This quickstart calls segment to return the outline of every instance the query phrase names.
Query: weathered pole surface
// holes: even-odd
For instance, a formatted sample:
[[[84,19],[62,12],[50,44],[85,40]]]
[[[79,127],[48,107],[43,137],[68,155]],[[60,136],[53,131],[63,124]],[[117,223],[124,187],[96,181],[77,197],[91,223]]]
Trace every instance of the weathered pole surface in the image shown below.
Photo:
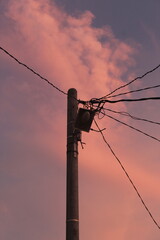
[[[77,97],[77,93],[76,89],[72,88],[68,90],[68,96],[67,123],[67,199],[66,208],[67,206],[66,213],[66,240],[79,240],[79,216],[78,197],[78,145],[77,136],[75,132],[75,122],[77,114],[78,106]]]

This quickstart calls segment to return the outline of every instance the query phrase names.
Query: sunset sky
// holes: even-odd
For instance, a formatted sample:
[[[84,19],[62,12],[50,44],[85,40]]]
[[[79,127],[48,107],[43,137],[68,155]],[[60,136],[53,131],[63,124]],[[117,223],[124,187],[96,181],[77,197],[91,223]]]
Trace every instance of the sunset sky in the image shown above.
[[[160,33],[159,29],[160,17],[160,1],[155,0],[35,0],[0,0],[0,45],[21,61],[26,64],[65,92],[70,88],[76,88],[78,92],[78,98],[82,100],[88,100],[101,97],[118,87],[154,68],[160,63]],[[0,176],[0,240],[60,240],[65,239],[66,202],[66,127],[67,97],[12,59],[0,49]],[[160,240],[160,230],[153,222],[121,168],[99,133],[91,131],[82,135],[82,141],[86,143],[83,150],[79,147],[79,196],[80,218],[80,240],[136,240]],[[96,118],[101,129],[106,128],[103,134],[126,169],[156,221],[160,226],[160,149],[159,142],[125,126],[107,117],[100,119]],[[117,111],[128,112],[134,116],[160,122],[160,114],[159,101],[144,101],[146,102],[108,103],[104,107]],[[159,125],[134,120],[128,117],[106,111],[106,113],[155,137],[160,137]],[[152,73],[121,90],[118,93],[160,84],[160,68]],[[160,88],[127,95],[118,98],[135,98],[160,96]],[[92,128],[97,129],[93,123]]]

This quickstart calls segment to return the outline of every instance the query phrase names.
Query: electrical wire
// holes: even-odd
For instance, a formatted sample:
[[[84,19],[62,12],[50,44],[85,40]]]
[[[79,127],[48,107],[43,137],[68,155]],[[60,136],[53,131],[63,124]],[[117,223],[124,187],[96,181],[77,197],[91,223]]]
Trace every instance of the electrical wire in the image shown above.
[[[46,78],[45,78],[38,73],[34,70],[25,64],[23,63],[10,53],[2,47],[0,47],[0,51],[1,50],[13,59],[19,64],[23,66],[29,70],[34,74],[41,78],[41,79],[45,81],[54,88],[65,95],[69,95],[68,94],[56,86]],[[104,102],[102,103],[106,102],[115,103],[125,101],[137,101],[154,100],[159,100],[160,98],[160,97],[151,97],[149,98],[133,99],[120,99],[115,101],[107,100],[107,99],[102,101]],[[132,82],[147,75],[147,74],[152,72],[156,70],[160,65],[157,66],[157,67],[143,75],[143,76],[137,78],[133,80],[129,83],[123,86],[126,86],[130,84]],[[92,99],[89,101],[93,103],[97,102],[96,100],[101,100],[99,99]],[[78,100],[79,102],[80,103],[84,102],[85,101]],[[118,89],[122,88],[122,86],[119,88],[117,88],[118,91]],[[113,93],[113,92],[108,95],[105,96],[108,96]],[[115,89],[114,92],[116,91]],[[101,101],[97,101],[99,102]]]
[[[112,94],[121,89],[129,85],[139,79],[141,79],[145,77],[147,75],[157,70],[160,66],[160,64],[158,65],[154,68],[148,71],[141,76],[139,76],[137,77],[125,84],[120,86],[112,91],[106,95],[100,98],[99,99],[100,100],[101,100],[108,97]],[[97,99],[98,101],[98,97]]]
[[[95,119],[94,118],[95,125],[96,123],[97,128],[101,135],[104,141],[117,161],[125,174],[126,175],[128,179],[135,191],[141,202],[151,218],[154,223],[158,228],[159,230],[160,228],[160,226],[159,225],[153,216],[151,212],[145,203],[142,197],[134,183],[131,178],[127,171],[120,160],[117,156],[112,148],[106,139],[103,133],[100,129],[100,128]]]
[[[69,95],[68,94],[56,86],[51,82],[47,79],[42,76],[31,68],[29,67],[25,64],[20,61],[14,56],[8,52],[8,51],[1,47],[0,46],[0,50],[1,50],[13,59],[19,64],[23,66],[29,70],[34,74],[38,76],[40,78],[45,81],[54,88],[65,95]]]
[[[92,104],[99,103],[107,103],[105,102],[109,103],[113,103],[124,102],[135,102],[140,101],[155,100],[160,100],[160,97],[149,97],[145,98],[131,99],[125,99],[113,100],[109,100],[107,99],[101,100],[93,98],[90,100],[91,105]]]
[[[146,122],[158,125],[160,125],[160,122],[157,122],[150,120],[142,118],[136,117],[127,112],[121,112],[106,108],[103,108],[103,110],[106,110],[111,112],[114,113],[129,117],[135,120],[145,121]]]
[[[160,142],[160,139],[157,138],[147,133],[145,133],[145,132],[130,125],[115,118],[105,113],[101,112],[103,114],[109,118],[110,118],[128,127],[136,131],[141,133],[146,136],[151,138],[159,142]]]
[[[106,98],[110,98],[124,95],[137,92],[144,91],[157,88],[160,87],[160,85],[157,85],[149,87],[139,89],[133,90],[126,92],[121,93],[114,95],[109,96]]]
[[[136,192],[142,203],[150,216],[159,229],[160,229],[160,227],[156,221],[153,217],[151,213],[145,203],[138,191],[135,185],[119,159],[116,155],[113,150],[109,144],[106,140],[102,131],[99,127],[95,120],[94,120],[97,127],[105,142],[116,159],[119,163]],[[56,86],[46,78],[45,78],[38,73],[34,70],[19,60],[14,56],[2,47],[0,47],[0,51],[1,50],[13,59],[19,64],[23,66],[34,74],[38,76],[40,78],[45,81],[54,88],[65,95],[69,95],[68,94]],[[105,96],[96,100],[99,100],[109,96],[118,90],[127,86],[137,80],[142,78],[148,74],[154,71],[160,67],[160,65],[158,65],[158,66],[150,71],[149,71],[140,77],[138,77],[126,84],[121,86]],[[150,98],[134,99],[122,99],[114,101],[106,100],[104,101],[106,102],[115,103],[125,101],[138,101],[151,100],[155,100],[160,99],[159,97],[154,97]],[[102,114],[106,115],[106,116],[115,120],[125,125],[150,137],[160,142],[160,140],[150,135],[145,133],[140,130],[133,127],[110,116],[109,115],[102,112]],[[132,91],[125,93],[120,94],[122,95],[130,93]],[[84,101],[79,100],[79,103],[84,103]],[[134,90],[134,92],[137,91],[141,91],[139,90]],[[157,87],[159,86],[155,86],[153,87]],[[144,89],[142,90],[146,90],[148,89]]]

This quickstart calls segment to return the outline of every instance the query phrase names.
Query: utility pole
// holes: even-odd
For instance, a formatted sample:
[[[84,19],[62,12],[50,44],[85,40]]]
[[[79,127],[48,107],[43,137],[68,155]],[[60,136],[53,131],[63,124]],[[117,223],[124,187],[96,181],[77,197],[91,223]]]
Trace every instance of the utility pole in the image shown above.
[[[67,117],[67,188],[66,219],[66,240],[79,240],[79,217],[78,198],[78,143],[77,134],[75,130],[75,123],[77,115],[78,108],[77,93],[76,89],[72,88],[68,90]]]

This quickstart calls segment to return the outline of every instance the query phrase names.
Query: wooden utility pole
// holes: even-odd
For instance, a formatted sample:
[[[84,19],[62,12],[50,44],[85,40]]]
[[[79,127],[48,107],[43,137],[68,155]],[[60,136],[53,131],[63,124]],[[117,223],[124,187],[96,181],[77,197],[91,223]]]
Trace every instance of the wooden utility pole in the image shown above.
[[[66,240],[79,240],[79,218],[78,197],[78,143],[77,134],[75,130],[75,122],[77,115],[78,108],[77,93],[76,89],[71,88],[73,89],[69,89],[68,94],[68,99],[67,120],[67,200],[66,207],[67,205],[66,214]]]

